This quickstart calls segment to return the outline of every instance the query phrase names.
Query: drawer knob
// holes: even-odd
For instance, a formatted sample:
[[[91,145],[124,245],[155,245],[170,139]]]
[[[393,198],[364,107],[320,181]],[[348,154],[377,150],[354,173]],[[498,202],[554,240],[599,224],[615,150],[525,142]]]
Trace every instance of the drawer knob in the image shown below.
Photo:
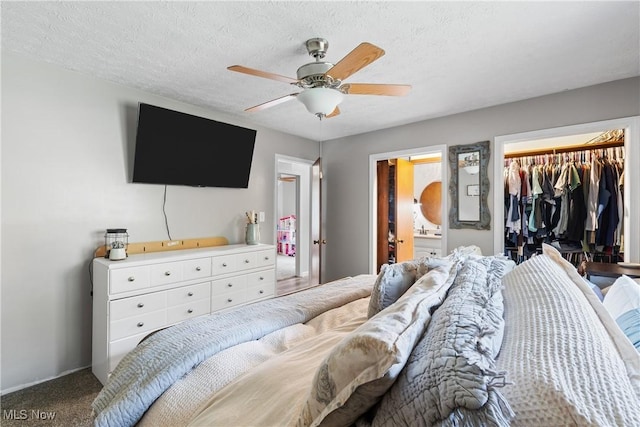
[[[198,266],[194,269],[197,271],[201,271],[201,267],[199,266]]]
[[[190,297],[193,296],[193,292],[188,292],[188,296]]]
[[[136,325],[139,327],[143,327],[144,326],[144,322],[140,322]]]
[[[265,292],[263,290],[259,290],[259,293],[262,294]]]
[[[228,287],[232,287],[234,285],[232,283],[228,283]]]
[[[137,306],[138,308],[142,308],[144,307],[144,303],[138,303]]]
[[[231,298],[228,298],[228,301],[229,303],[233,301]]]
[[[223,263],[222,266],[223,267],[227,267],[227,263]]]
[[[189,309],[186,311],[190,314],[193,313],[193,309]]]
[[[164,276],[170,276],[171,274],[171,272],[170,271],[166,271],[164,274],[166,275]]]
[[[250,263],[250,260],[246,259],[245,260],[244,262],[247,264]]]
[[[135,277],[131,276],[126,279],[130,282],[133,282],[135,279]]]
[[[264,260],[268,261],[269,260],[269,256],[265,256],[264,259]]]
[[[262,277],[259,277],[259,280],[264,280],[264,277],[260,276]]]

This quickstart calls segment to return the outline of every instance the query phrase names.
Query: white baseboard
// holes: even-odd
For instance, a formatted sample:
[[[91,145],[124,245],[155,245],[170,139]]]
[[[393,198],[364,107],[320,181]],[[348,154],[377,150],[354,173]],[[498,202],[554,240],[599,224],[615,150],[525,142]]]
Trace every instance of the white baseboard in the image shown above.
[[[29,383],[23,384],[5,389],[0,391],[0,396],[8,394],[17,391],[39,384],[45,382],[65,376],[70,374],[87,368],[92,365],[88,365],[83,367],[77,368],[71,370],[65,371],[56,376],[51,377],[44,379],[39,380]]]

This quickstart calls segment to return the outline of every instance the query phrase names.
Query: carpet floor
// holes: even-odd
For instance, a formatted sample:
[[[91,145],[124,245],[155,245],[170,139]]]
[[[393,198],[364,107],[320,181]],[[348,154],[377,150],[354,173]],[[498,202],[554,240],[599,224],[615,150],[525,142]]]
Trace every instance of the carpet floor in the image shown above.
[[[281,280],[290,278],[295,276],[295,266],[296,258],[291,256],[284,255],[278,254],[276,261],[276,266],[277,280]]]
[[[22,427],[39,426],[92,427],[91,404],[103,386],[92,373],[90,367],[82,370],[14,392],[0,396],[0,406],[1,410],[0,425],[4,427],[18,426]]]

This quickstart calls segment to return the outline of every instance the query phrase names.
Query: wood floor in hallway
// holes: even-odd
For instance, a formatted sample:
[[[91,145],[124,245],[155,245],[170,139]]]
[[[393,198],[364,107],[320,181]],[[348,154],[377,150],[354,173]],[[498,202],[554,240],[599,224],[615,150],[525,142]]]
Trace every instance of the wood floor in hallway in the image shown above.
[[[282,280],[278,280],[276,284],[276,296],[280,296],[299,291],[303,289],[309,288],[309,277],[290,277]]]

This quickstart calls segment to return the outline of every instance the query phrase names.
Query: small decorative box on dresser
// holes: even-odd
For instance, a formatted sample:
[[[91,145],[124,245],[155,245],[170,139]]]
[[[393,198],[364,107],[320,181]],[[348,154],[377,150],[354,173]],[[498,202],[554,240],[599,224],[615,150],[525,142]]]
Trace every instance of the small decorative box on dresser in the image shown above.
[[[262,299],[273,297],[275,292],[275,245],[248,245],[240,244],[204,248],[169,251],[131,255],[126,260],[114,261],[97,257],[93,261],[93,322],[92,345],[92,371],[103,384],[121,359],[146,336],[154,331],[187,319]]]

